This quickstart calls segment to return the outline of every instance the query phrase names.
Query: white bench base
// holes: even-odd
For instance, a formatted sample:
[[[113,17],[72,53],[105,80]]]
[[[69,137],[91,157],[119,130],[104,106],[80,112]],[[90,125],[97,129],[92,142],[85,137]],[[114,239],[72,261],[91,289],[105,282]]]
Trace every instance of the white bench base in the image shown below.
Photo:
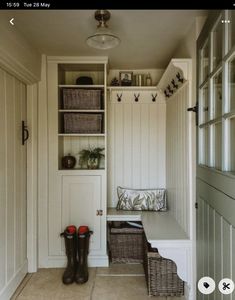
[[[180,278],[186,283],[187,289],[186,294],[190,294],[190,289],[193,285],[192,278],[192,241],[188,237],[181,227],[170,213],[169,211],[165,212],[139,211],[119,211],[114,208],[108,208],[107,213],[107,221],[142,221],[142,222],[146,237],[151,246],[158,249],[160,255],[165,258],[173,260],[177,266],[177,273]],[[186,299],[192,299],[189,295]]]

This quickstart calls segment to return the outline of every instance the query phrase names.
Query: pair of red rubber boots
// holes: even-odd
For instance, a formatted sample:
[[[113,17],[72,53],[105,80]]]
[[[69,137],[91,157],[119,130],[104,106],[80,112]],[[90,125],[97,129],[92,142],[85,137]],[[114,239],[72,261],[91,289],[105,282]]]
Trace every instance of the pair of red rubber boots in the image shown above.
[[[64,237],[65,243],[65,247],[67,259],[67,265],[65,270],[63,274],[62,280],[64,284],[70,284],[74,282],[80,284],[84,283],[88,281],[88,269],[87,258],[89,251],[89,240],[92,233],[87,226],[81,226],[77,229],[74,225],[66,226],[66,229],[60,235]]]

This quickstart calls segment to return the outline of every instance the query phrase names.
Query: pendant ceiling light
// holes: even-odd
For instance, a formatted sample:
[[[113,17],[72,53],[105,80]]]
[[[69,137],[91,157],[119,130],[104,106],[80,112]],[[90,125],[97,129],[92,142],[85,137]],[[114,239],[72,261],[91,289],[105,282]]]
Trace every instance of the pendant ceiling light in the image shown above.
[[[89,36],[86,41],[89,46],[98,49],[107,50],[105,49],[110,49],[115,47],[120,44],[120,39],[115,35],[108,29],[108,25],[106,23],[110,18],[111,15],[109,11],[105,10],[97,10],[94,15],[95,19],[100,23],[97,26],[97,30],[94,35]]]

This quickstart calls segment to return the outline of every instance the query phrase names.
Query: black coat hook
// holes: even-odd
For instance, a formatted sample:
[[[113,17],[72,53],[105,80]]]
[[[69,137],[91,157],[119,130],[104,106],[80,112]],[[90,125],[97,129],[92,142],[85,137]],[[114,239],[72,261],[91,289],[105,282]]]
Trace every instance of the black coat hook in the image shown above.
[[[164,90],[164,92],[165,96],[169,98],[170,96],[167,92],[167,90]]]
[[[152,97],[152,101],[155,102],[156,100],[157,94],[156,92],[155,97],[152,93],[151,95]]]
[[[176,74],[176,76],[179,82],[183,83],[184,81],[184,80],[181,76],[179,72]]]
[[[136,102],[140,101],[139,100],[139,98],[140,94],[137,95],[135,94],[134,93],[135,101]]]
[[[117,94],[117,101],[120,102],[121,102],[122,94],[118,95],[120,94]]]
[[[167,87],[167,88],[170,94],[173,94],[174,92],[171,88],[169,84]]]
[[[173,88],[178,89],[178,84],[176,84],[174,79],[173,78],[171,82],[173,86]]]

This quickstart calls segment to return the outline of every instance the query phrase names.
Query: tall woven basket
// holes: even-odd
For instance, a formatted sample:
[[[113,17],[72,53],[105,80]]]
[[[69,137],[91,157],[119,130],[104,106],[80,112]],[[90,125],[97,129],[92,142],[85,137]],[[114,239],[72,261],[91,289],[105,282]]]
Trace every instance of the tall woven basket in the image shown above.
[[[144,267],[147,285],[148,291],[149,296],[177,296],[179,297],[184,295],[184,283],[177,274],[177,269],[176,265],[173,261],[168,259],[162,258],[156,249],[152,249],[145,238],[144,249]]]

